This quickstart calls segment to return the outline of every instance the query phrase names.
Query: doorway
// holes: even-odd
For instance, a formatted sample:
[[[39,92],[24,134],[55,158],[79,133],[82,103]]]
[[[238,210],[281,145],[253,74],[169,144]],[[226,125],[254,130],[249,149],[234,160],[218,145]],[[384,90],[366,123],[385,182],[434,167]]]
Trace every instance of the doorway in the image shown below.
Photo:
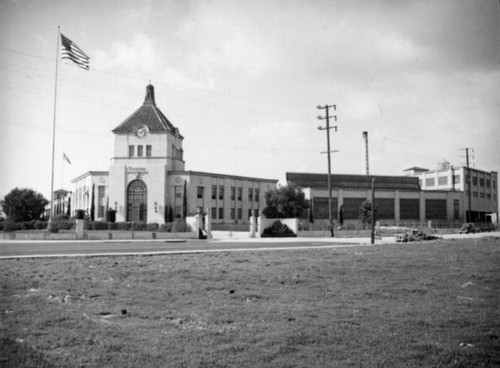
[[[127,221],[138,222],[146,222],[147,218],[147,188],[145,183],[141,180],[137,179],[130,183],[127,192]]]

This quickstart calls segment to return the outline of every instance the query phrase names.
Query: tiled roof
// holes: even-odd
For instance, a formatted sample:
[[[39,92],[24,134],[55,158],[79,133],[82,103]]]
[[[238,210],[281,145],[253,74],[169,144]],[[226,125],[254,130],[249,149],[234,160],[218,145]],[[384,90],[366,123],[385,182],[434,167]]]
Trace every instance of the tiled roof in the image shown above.
[[[371,189],[372,178],[375,178],[375,190],[401,190],[420,191],[419,180],[417,177],[396,176],[376,176],[337,174],[331,174],[331,183],[332,189],[351,189],[364,190]],[[328,174],[300,173],[292,173],[286,172],[286,180],[292,182],[297,185],[304,188],[312,187],[313,188],[328,188]]]
[[[113,130],[113,133],[129,133],[133,132],[135,127],[144,124],[148,126],[150,132],[171,132],[175,134],[179,134],[177,128],[170,122],[156,105],[154,97],[154,88],[150,83],[146,88],[146,96],[143,105],[140,107],[132,114]]]

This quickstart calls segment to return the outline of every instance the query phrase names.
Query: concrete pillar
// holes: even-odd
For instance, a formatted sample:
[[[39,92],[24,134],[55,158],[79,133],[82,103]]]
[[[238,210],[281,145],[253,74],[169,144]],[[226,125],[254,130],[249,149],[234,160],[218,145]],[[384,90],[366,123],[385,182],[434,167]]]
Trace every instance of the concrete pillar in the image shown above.
[[[85,225],[85,220],[81,219],[76,219],[75,222],[76,222],[75,229],[76,234],[76,238],[80,240],[85,238],[85,230],[84,223]]]
[[[196,234],[198,234],[199,239],[201,239],[203,234],[203,218],[200,210],[198,207],[196,215],[194,216],[195,220],[195,228]]]
[[[212,217],[211,214],[211,208],[207,208],[205,218],[206,233],[207,239],[212,239],[211,228]]]
[[[252,214],[250,218],[250,238],[255,238],[256,236],[257,221],[256,218],[255,214],[255,210],[252,210]]]
[[[256,233],[256,237],[261,237],[261,231],[262,233],[261,226],[262,226],[261,223],[261,218],[264,216],[262,215],[257,217]]]
[[[420,194],[419,205],[420,203],[420,227],[423,227],[423,225],[426,219],[425,212],[425,196],[423,191],[421,191]]]

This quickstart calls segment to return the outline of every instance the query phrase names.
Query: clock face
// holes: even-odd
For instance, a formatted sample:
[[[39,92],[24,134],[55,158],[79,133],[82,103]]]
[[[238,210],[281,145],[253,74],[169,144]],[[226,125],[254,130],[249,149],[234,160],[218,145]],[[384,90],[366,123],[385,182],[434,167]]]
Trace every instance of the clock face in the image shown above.
[[[135,129],[135,134],[137,138],[141,139],[146,137],[149,132],[149,128],[145,125],[144,124],[139,126]]]

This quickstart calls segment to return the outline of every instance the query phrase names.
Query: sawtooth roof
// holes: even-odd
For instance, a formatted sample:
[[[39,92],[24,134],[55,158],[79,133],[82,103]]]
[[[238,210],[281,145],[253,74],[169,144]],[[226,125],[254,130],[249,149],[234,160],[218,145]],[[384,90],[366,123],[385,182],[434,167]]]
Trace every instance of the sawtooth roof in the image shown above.
[[[375,180],[374,186],[376,190],[393,190],[420,191],[419,179],[417,177],[395,176],[385,176],[337,174],[331,174],[331,183],[332,189],[351,189],[364,190],[371,189],[372,181],[373,177]],[[286,172],[286,180],[304,188],[328,188],[328,174],[302,173],[294,173]]]
[[[143,105],[140,107],[112,131],[114,133],[132,133],[135,127],[144,124],[148,126],[150,132],[154,133],[159,132],[170,132],[183,138],[179,133],[178,129],[171,123],[156,105],[154,95],[154,86],[150,84],[146,86],[146,96]]]

